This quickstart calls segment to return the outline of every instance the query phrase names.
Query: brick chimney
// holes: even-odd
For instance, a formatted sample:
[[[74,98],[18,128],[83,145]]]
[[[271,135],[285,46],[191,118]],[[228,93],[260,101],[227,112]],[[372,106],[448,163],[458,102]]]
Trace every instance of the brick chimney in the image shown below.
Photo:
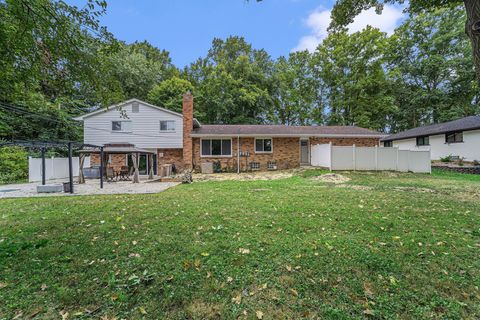
[[[187,171],[193,169],[193,145],[191,135],[193,128],[193,96],[189,90],[188,92],[183,95],[182,111],[183,117],[183,159],[184,167]]]

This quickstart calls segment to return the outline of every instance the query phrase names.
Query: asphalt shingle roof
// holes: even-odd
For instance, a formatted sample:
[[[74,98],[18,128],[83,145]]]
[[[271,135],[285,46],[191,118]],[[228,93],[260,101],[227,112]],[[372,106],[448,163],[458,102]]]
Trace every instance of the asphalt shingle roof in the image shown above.
[[[202,125],[201,127],[193,130],[192,134],[203,135],[266,135],[286,135],[290,136],[299,135],[335,135],[358,136],[370,136],[383,137],[385,135],[376,131],[354,126],[297,126],[275,125]]]
[[[448,122],[424,126],[415,128],[385,137],[381,141],[388,141],[399,140],[418,137],[421,136],[428,136],[432,135],[448,133],[448,132],[465,131],[471,130],[480,129],[480,116],[471,116],[467,117]]]

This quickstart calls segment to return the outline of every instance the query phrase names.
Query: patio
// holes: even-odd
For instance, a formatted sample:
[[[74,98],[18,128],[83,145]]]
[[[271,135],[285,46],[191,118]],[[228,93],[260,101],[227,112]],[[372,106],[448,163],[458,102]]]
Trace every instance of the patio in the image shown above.
[[[100,188],[98,179],[88,179],[82,184],[74,183],[75,192],[74,194],[61,192],[62,193],[37,193],[36,186],[42,183],[30,183],[3,185],[0,186],[0,198],[42,197],[49,196],[68,196],[91,195],[114,194],[152,194],[161,192],[179,184],[178,182],[162,182],[147,180],[148,176],[140,176],[140,182],[134,184],[130,181],[121,181],[109,183],[104,183],[103,189]],[[67,179],[53,180],[48,181],[48,184],[60,184],[68,181],[68,177]]]

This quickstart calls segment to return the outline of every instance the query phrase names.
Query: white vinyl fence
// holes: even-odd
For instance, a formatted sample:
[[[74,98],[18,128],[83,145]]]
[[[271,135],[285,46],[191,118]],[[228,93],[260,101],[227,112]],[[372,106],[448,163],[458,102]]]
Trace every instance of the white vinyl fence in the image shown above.
[[[69,176],[69,171],[68,158],[45,158],[46,177],[46,181],[47,180],[66,178]],[[29,157],[29,182],[36,182],[42,180],[42,159]],[[79,170],[79,157],[72,157],[73,173],[74,176],[78,176]],[[90,157],[85,157],[84,166],[82,167],[86,168],[90,167]]]
[[[311,165],[323,167],[333,170],[351,170],[380,171],[384,170],[423,173],[431,173],[431,168],[430,151],[418,151],[400,150],[396,148],[368,147],[344,146],[333,146],[330,144],[311,145]]]

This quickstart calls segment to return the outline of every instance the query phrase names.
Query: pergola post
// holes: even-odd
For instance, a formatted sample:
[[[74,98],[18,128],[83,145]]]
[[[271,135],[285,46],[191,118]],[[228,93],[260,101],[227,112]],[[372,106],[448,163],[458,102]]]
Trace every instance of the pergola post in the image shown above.
[[[41,150],[41,155],[42,163],[41,161],[42,177],[42,185],[45,185],[46,183],[46,169],[45,152],[45,147],[42,147]]]
[[[134,173],[132,181],[134,183],[138,183],[140,182],[139,175],[139,153],[135,152],[136,153],[132,153],[133,162],[134,168]]]
[[[73,173],[72,154],[72,142],[68,142],[68,153],[69,171],[69,177],[70,193],[74,194],[73,185]]]
[[[103,173],[104,165],[104,148],[102,145],[100,148],[100,188],[103,189],[103,179],[104,171]]]
[[[154,178],[153,161],[153,154],[148,154],[148,162],[149,174],[148,179],[151,180]]]

